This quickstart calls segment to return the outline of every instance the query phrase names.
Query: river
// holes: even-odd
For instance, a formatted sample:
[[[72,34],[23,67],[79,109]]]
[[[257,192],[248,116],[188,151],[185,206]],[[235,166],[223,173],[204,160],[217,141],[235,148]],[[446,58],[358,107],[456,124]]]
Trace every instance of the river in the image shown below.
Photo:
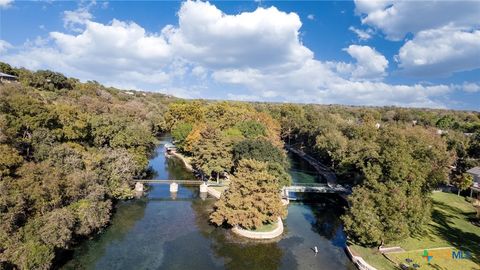
[[[200,198],[198,187],[188,187],[180,186],[176,198],[171,197],[168,185],[154,184],[144,198],[122,202],[118,204],[110,226],[101,233],[84,242],[73,251],[70,259],[60,269],[194,269],[198,270],[209,269],[257,269],[261,270],[278,269],[332,269],[337,270],[346,269],[351,270],[355,269],[344,252],[345,238],[338,215],[342,211],[331,197],[320,196],[314,204],[297,202],[291,202],[288,208],[288,216],[285,221],[285,231],[281,240],[271,241],[253,241],[243,239],[224,229],[215,227],[208,223],[208,215],[213,206],[214,198]],[[150,161],[150,165],[157,175],[157,179],[192,179],[193,175],[184,169],[179,160],[165,157],[163,145],[172,139],[165,135],[156,150],[156,154]],[[292,162],[291,174],[294,182],[315,182],[316,178],[308,164],[293,156],[289,156]],[[315,255],[312,249],[316,245],[320,251]]]

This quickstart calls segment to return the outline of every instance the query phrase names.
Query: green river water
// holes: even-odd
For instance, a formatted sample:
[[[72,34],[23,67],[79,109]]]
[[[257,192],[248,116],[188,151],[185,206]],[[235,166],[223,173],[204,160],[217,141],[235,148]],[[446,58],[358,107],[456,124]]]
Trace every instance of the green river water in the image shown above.
[[[284,222],[285,232],[281,239],[273,241],[255,241],[243,239],[222,228],[214,227],[208,223],[208,217],[214,202],[213,198],[200,198],[198,187],[188,187],[180,186],[176,198],[171,197],[168,185],[154,184],[144,198],[119,203],[113,216],[110,226],[101,233],[86,241],[73,251],[70,258],[60,269],[193,269],[197,270],[210,269],[257,269],[261,270],[278,269],[314,269],[351,270],[355,269],[344,252],[345,238],[339,216],[343,212],[334,196],[323,195],[308,202],[291,202],[288,208],[288,216]],[[193,175],[184,169],[178,160],[165,157],[163,145],[171,140],[169,136],[164,136],[156,150],[156,154],[150,161],[150,165],[155,172],[158,179],[193,179]],[[294,182],[318,182],[312,168],[302,160],[290,155],[292,167],[290,171]],[[316,245],[319,251],[317,255],[311,250]]]

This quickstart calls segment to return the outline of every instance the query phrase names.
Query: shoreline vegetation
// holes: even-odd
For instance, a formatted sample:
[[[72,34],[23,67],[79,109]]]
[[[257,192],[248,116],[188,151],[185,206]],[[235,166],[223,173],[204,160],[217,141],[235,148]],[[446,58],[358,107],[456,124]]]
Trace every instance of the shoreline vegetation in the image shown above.
[[[24,69],[17,69],[0,62],[1,71],[18,76],[20,82],[0,83],[0,269],[51,269],[54,263],[63,261],[58,256],[102,230],[110,221],[115,202],[135,197],[132,179],[140,178],[147,173],[148,158],[156,143],[156,135],[165,130],[163,115],[169,103],[174,102],[176,98],[160,94],[143,92],[128,92],[104,86],[94,81],[82,82],[55,72],[43,70],[34,72]]]
[[[185,157],[185,156],[180,153],[178,153],[175,151],[172,152],[167,154],[173,156],[181,161],[183,165],[188,171],[193,172],[194,170],[194,169],[191,164],[191,161]]]
[[[302,104],[283,104],[224,101],[184,100],[161,94],[136,91],[126,91],[104,86],[94,81],[83,82],[49,70],[30,71],[0,62],[0,72],[17,76],[19,81],[0,85],[0,269],[49,269],[63,251],[70,250],[80,241],[100,231],[109,224],[114,202],[134,197],[133,179],[145,177],[149,154],[156,143],[156,135],[169,131],[186,160],[209,181],[222,182],[228,174],[229,188],[223,191],[210,216],[210,221],[217,226],[236,225],[249,230],[255,230],[286,216],[286,206],[281,203],[280,188],[291,183],[283,142],[302,150],[335,172],[339,183],[353,186],[353,192],[348,198],[350,207],[341,218],[349,241],[359,247],[359,254],[373,246],[398,244],[407,251],[432,247],[417,240],[439,239],[443,246],[471,249],[473,243],[480,243],[479,214],[465,213],[454,199],[441,203],[430,192],[446,185],[465,194],[473,180],[465,171],[480,164],[480,112],[454,110]],[[472,262],[479,264],[478,249],[472,249]]]

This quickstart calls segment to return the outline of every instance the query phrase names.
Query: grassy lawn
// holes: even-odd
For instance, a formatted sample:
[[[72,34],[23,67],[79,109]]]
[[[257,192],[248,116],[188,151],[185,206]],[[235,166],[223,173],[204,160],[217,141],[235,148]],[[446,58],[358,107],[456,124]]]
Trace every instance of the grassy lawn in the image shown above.
[[[433,203],[432,220],[426,229],[424,234],[414,237],[409,238],[389,244],[388,246],[399,246],[405,249],[406,253],[396,253],[387,255],[394,261],[404,262],[406,258],[414,259],[415,262],[422,266],[420,269],[480,269],[480,227],[473,225],[470,221],[475,215],[476,211],[472,205],[465,201],[464,197],[460,197],[455,194],[439,192],[432,194]],[[424,249],[439,248],[441,247],[452,247],[456,250],[468,251],[472,254],[472,258],[468,260],[439,259],[435,261],[435,255],[431,262],[437,265],[436,267],[426,265],[425,260],[421,257]],[[395,269],[392,264],[375,249],[365,248],[353,245],[353,250],[378,269]],[[424,260],[418,260],[413,258],[418,258]]]
[[[367,248],[360,246],[356,245],[352,245],[351,248],[356,254],[360,256],[372,266],[378,269],[379,270],[393,270],[397,269],[394,265],[379,252],[377,248]]]
[[[436,270],[443,269],[448,270],[452,269],[453,270],[457,269],[462,270],[473,270],[480,269],[480,265],[477,264],[471,260],[463,259],[452,259],[452,251],[458,252],[458,250],[450,248],[440,248],[442,249],[428,250],[428,255],[433,257],[429,263],[428,263],[425,257],[421,256],[425,254],[423,250],[411,251],[399,253],[392,253],[387,255],[390,259],[398,263],[405,263],[407,258],[408,258],[414,261],[409,265],[415,263],[421,266],[419,269],[432,270]]]
[[[264,225],[254,230],[251,231],[258,232],[269,232],[273,230],[277,227],[277,222],[274,223],[270,224],[268,224]]]

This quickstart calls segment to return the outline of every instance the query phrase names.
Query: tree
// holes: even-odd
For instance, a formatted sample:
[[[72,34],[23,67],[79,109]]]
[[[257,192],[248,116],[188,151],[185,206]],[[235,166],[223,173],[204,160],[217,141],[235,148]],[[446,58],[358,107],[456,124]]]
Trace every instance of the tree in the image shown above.
[[[276,163],[286,165],[287,163],[285,155],[280,149],[268,141],[264,139],[247,139],[240,142],[234,145],[233,150],[233,159],[237,162],[242,159],[254,159],[260,161]]]
[[[53,246],[57,248],[67,248],[72,238],[73,234],[73,230],[75,223],[75,217],[73,213],[67,208],[60,208],[54,210],[46,215],[43,219],[44,225],[40,229],[38,233],[42,241],[47,244]]]
[[[101,202],[88,200],[84,199],[86,200],[81,200],[69,206],[69,207],[75,214],[77,220],[75,228],[75,233],[79,235],[88,235],[104,226],[109,222],[111,206],[111,202],[109,201]]]
[[[383,233],[381,216],[379,217],[374,198],[373,199],[374,193],[370,190],[364,187],[358,187],[360,188],[355,188],[353,194],[349,197],[350,207],[347,214],[342,216],[346,233],[356,241],[356,242],[364,244],[375,244],[381,242],[381,238]]]
[[[473,176],[468,173],[464,173],[454,177],[452,180],[452,184],[457,188],[457,195],[459,196],[461,191],[465,190],[469,188],[473,185]]]
[[[0,144],[0,179],[3,177],[7,176],[12,174],[14,170],[22,164],[23,160],[23,159],[19,154],[17,150],[9,146],[4,144]]]
[[[171,132],[173,139],[174,137],[175,143],[176,145],[179,150],[184,150],[185,145],[185,141],[192,130],[193,128],[192,124],[183,122],[180,122],[175,125]]]
[[[441,129],[449,129],[453,127],[456,122],[455,118],[454,118],[450,115],[446,115],[442,117],[436,122],[436,126]]]
[[[266,130],[264,126],[260,123],[256,121],[252,120],[249,120],[238,123],[236,126],[238,129],[243,135],[246,138],[252,139],[261,136],[265,136],[266,134]]]
[[[33,76],[32,80],[29,85],[47,91],[53,91],[65,89],[69,90],[73,89],[73,81],[69,79],[62,74],[57,72],[55,72],[48,70],[40,70],[35,72]]]
[[[224,172],[230,172],[233,165],[231,151],[231,147],[226,140],[222,137],[220,132],[211,127],[208,127],[201,132],[201,138],[195,147],[193,152],[194,156],[193,162],[195,166],[201,170],[205,175],[210,176],[214,173],[218,183],[220,174]]]
[[[229,188],[215,205],[215,209],[210,218],[213,223],[220,226],[225,222],[232,226],[240,226],[247,229],[253,229],[258,228],[265,224],[270,224],[276,222],[278,217],[283,217],[285,214],[285,208],[281,202],[280,187],[277,179],[268,173],[267,163],[249,159],[245,159],[240,161],[235,174],[231,181]]]
[[[349,196],[350,207],[346,213],[342,218],[344,222],[345,230],[350,237],[358,243],[368,246],[377,245],[404,238],[421,232],[430,219],[430,201],[420,193],[411,194],[407,183],[399,184],[391,182],[387,183],[371,183],[355,188],[351,196]]]
[[[340,131],[334,130],[330,131],[330,130],[316,137],[316,142],[315,147],[321,151],[326,152],[330,159],[333,168],[335,168],[335,165],[341,162],[345,158],[348,144],[348,140]]]
[[[2,62],[0,62],[0,72],[15,76],[18,76],[18,74],[15,70],[15,69],[10,66],[9,64]]]

